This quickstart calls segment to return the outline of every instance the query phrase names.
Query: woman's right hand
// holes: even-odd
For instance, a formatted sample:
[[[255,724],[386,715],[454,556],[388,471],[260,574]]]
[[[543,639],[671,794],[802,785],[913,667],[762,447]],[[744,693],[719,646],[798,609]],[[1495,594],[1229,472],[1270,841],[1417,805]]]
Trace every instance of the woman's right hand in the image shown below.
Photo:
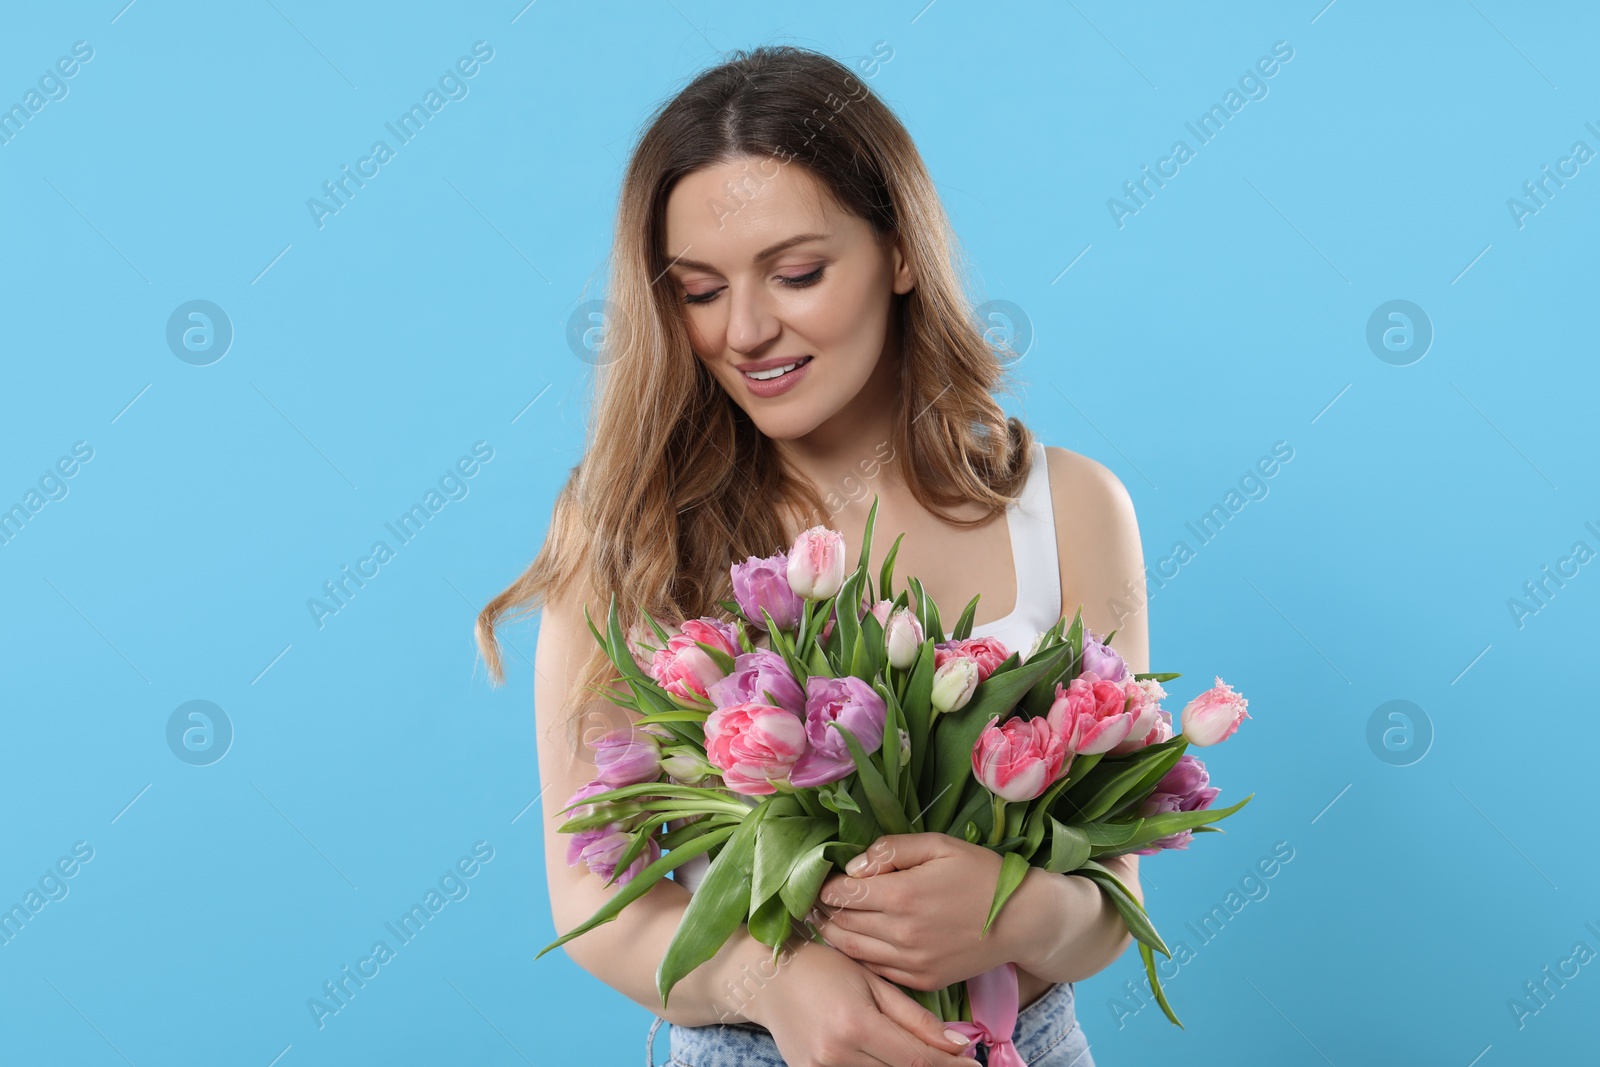
[[[748,1019],[768,1029],[786,1063],[792,1067],[970,1067],[976,1059],[957,1055],[967,1045],[944,1036],[945,1024],[905,992],[830,945],[797,937],[787,960],[781,961],[777,974],[755,993],[744,1013]]]

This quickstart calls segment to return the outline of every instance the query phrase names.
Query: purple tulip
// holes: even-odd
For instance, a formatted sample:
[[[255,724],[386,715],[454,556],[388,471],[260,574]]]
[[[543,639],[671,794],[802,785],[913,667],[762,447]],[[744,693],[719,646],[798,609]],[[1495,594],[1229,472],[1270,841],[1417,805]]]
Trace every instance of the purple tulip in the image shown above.
[[[748,557],[745,562],[731,566],[734,597],[744,615],[754,625],[764,629],[763,607],[782,630],[793,630],[798,626],[804,601],[791,587],[788,576],[788,554],[781,551],[776,555],[766,558]]]
[[[734,660],[734,671],[708,688],[708,694],[718,709],[744,703],[754,703],[780,707],[800,715],[804,713],[806,697],[782,656],[770,650],[759,649],[753,652],[740,654]]]
[[[566,852],[569,867],[583,862],[592,871],[609,880],[629,842],[627,823],[614,821],[603,826],[573,833]],[[618,884],[625,884],[661,855],[659,845],[653,836],[644,850],[618,880]],[[568,805],[613,788],[599,778],[584,784],[568,798]],[[565,814],[570,820],[595,814],[594,804],[578,804]]]
[[[569,866],[582,862],[593,872],[606,879],[611,877],[630,842],[630,835],[616,828],[618,824],[613,823],[601,828],[575,833],[569,845],[567,859]],[[617,879],[617,886],[626,884],[660,856],[660,846],[652,836],[647,840],[645,849]]]
[[[1107,645],[1091,631],[1085,631],[1081,670],[1094,672],[1096,676],[1104,680],[1120,683],[1128,677],[1127,667],[1121,656]]]
[[[661,769],[661,755],[658,737],[648,731],[625,727],[612,730],[592,742],[598,781],[608,788],[615,788],[658,780]]]
[[[1186,753],[1163,777],[1141,807],[1139,815],[1145,817],[1171,812],[1188,812],[1206,809],[1220,793],[1219,789],[1208,786],[1209,776],[1201,760]],[[1193,831],[1183,830],[1153,841],[1148,847],[1136,850],[1139,855],[1151,855],[1163,849],[1187,849]]]
[[[817,786],[837,781],[854,772],[855,765],[842,734],[828,724],[836,722],[849,731],[859,742],[865,754],[874,753],[882,743],[887,713],[883,699],[867,682],[855,677],[831,678],[813,675],[807,681],[804,719],[808,747],[795,764],[789,776],[790,783],[796,787]]]

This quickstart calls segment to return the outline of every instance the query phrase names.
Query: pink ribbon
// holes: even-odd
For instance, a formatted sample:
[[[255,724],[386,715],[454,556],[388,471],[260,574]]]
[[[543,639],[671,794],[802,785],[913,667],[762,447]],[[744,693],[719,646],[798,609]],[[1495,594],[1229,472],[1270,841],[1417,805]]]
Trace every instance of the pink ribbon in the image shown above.
[[[979,1040],[988,1046],[987,1062],[990,1067],[1028,1067],[1012,1040],[1019,1010],[1019,988],[1014,964],[1008,962],[965,981],[973,1017],[973,1022],[959,1021],[946,1023],[947,1028],[969,1038],[972,1042],[959,1055],[975,1059]]]

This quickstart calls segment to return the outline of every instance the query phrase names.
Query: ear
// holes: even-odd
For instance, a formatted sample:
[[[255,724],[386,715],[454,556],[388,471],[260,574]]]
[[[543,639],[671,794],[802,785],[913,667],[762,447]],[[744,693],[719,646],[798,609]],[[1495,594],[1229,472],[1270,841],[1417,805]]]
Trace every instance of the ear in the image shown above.
[[[903,251],[900,238],[896,235],[891,241],[889,248],[891,260],[893,284],[891,289],[898,295],[903,295],[914,289],[916,284],[915,272]]]

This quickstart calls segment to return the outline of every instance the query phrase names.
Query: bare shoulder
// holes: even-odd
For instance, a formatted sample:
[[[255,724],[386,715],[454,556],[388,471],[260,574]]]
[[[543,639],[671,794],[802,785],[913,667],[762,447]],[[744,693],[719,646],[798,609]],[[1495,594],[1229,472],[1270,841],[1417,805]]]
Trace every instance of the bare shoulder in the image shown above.
[[[1136,538],[1137,526],[1132,499],[1121,479],[1105,465],[1089,456],[1056,446],[1045,446],[1052,499],[1059,531],[1063,522],[1083,533],[1125,531],[1129,525]]]
[[[1130,493],[1119,477],[1100,461],[1064,448],[1045,446],[1061,574],[1063,611],[1069,615],[1081,606],[1086,624],[1100,634],[1119,631],[1114,644],[1136,670],[1148,670],[1148,628],[1143,553],[1137,518]]]

